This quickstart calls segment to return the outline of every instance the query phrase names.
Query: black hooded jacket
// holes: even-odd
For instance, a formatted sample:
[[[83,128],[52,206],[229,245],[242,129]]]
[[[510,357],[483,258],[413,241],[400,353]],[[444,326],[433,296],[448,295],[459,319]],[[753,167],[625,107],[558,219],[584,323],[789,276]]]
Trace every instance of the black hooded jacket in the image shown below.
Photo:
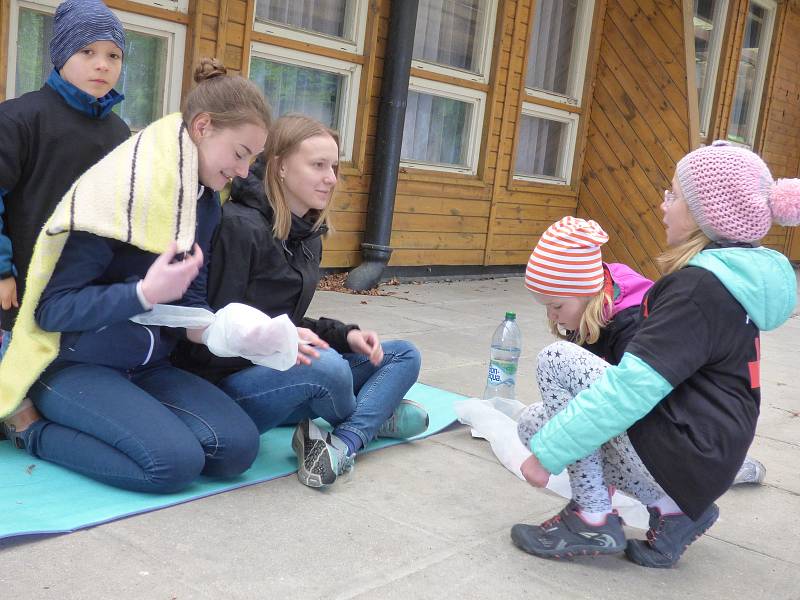
[[[234,178],[230,198],[223,206],[221,223],[214,238],[208,283],[208,303],[214,311],[232,302],[240,302],[256,308],[272,317],[286,313],[297,326],[311,329],[340,353],[351,352],[346,338],[348,331],[359,327],[328,318],[313,319],[305,317],[319,280],[322,249],[321,237],[327,230],[324,226],[314,231],[312,223],[294,215],[288,239],[280,240],[273,236],[273,212],[266,199],[263,180],[264,164],[261,158],[252,165],[247,179]],[[252,364],[244,359],[215,357],[202,345],[186,343],[181,346],[172,359],[175,364],[215,382]]]

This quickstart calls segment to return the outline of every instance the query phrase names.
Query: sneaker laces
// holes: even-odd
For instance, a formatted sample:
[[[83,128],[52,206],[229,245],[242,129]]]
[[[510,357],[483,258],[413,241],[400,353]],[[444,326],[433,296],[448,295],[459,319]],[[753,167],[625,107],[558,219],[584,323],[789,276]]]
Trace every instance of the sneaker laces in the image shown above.
[[[389,418],[379,427],[380,431],[385,432],[397,432],[397,423],[398,415],[397,411],[393,411]]]
[[[557,524],[562,520],[561,514],[560,513],[543,522],[540,526],[544,529],[548,529]]]
[[[346,443],[332,433],[328,433],[325,441],[329,448],[329,451],[336,455],[337,467],[336,471],[338,475],[350,472],[354,469],[356,454],[349,454]]]

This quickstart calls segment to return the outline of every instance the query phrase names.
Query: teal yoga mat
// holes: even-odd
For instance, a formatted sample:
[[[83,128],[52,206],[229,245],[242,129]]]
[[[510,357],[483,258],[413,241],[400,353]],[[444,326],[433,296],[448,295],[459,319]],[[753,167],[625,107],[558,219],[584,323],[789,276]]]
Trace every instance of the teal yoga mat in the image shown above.
[[[261,439],[261,451],[254,465],[241,477],[223,482],[202,477],[190,487],[179,493],[159,496],[126,491],[104,485],[62,468],[34,458],[12,447],[8,441],[0,441],[0,539],[27,535],[64,533],[163,508],[288,475],[296,472],[296,459],[291,448],[292,428],[282,427],[265,433]],[[426,437],[444,429],[456,420],[452,402],[464,398],[454,393],[416,383],[405,397],[424,404],[430,415],[429,429],[415,439]],[[404,442],[400,440],[381,440],[371,443],[367,452]]]

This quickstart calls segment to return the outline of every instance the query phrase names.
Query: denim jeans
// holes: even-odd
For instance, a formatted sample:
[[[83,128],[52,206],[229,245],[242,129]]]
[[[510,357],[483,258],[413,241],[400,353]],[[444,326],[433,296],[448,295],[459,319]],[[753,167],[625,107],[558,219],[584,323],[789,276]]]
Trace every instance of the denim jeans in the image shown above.
[[[4,330],[0,330],[0,335],[2,335],[2,340],[0,344],[0,359],[1,361],[7,349],[11,339],[11,332]]]
[[[200,474],[216,477],[232,477],[240,474],[250,467],[259,450],[259,435],[252,421],[234,402],[215,386],[196,376],[178,369],[163,361],[147,367],[128,372],[97,365],[56,361],[30,389],[29,395],[43,417],[26,430],[26,449],[34,456],[60,465],[105,483],[130,490],[155,493],[171,493],[186,487]]]
[[[380,426],[386,421],[417,379],[421,363],[420,353],[412,343],[401,340],[392,340],[382,344],[385,356],[378,367],[371,364],[365,355],[350,353],[342,355],[331,349],[320,351],[320,358],[312,360],[312,365],[298,365],[283,372],[260,366],[254,366],[224,378],[218,385],[245,410],[262,433],[276,426],[294,424],[305,418],[322,417],[337,429],[343,429],[357,434],[365,445],[374,438]]]

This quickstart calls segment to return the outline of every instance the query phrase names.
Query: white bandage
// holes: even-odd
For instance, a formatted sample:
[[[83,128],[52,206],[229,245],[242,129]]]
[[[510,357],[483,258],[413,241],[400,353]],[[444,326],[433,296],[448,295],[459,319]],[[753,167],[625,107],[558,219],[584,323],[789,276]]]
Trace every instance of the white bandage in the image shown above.
[[[213,354],[222,357],[231,357],[240,356],[256,364],[279,370],[287,370],[296,364],[298,349],[298,338],[297,329],[286,314],[273,318],[254,308],[240,303],[231,303],[216,312],[214,321],[202,334],[202,340]]]

